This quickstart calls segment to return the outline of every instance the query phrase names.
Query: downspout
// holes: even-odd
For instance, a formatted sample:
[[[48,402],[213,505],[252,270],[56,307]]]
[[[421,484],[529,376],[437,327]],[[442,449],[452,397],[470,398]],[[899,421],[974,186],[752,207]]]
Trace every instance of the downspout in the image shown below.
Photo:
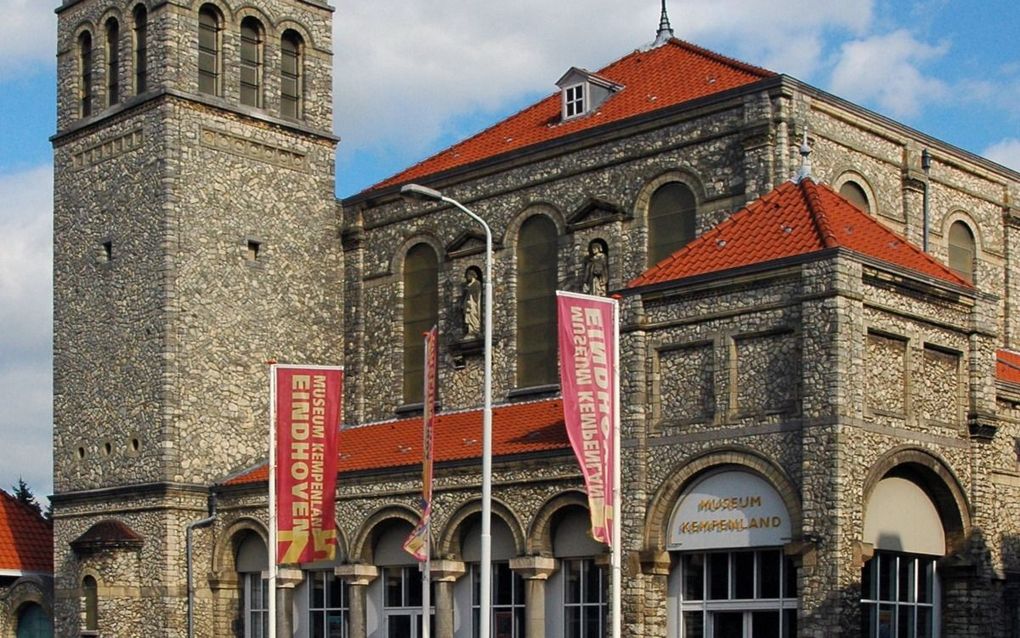
[[[929,228],[929,201],[930,179],[931,156],[927,148],[922,151],[921,158],[921,166],[926,178],[923,196],[922,242],[923,251],[927,253],[929,248],[928,244]]]
[[[188,598],[187,605],[187,638],[194,638],[194,598],[193,575],[193,551],[192,534],[194,529],[208,526],[216,520],[216,495],[213,491],[209,496],[208,501],[209,516],[189,523],[186,528],[186,562]]]

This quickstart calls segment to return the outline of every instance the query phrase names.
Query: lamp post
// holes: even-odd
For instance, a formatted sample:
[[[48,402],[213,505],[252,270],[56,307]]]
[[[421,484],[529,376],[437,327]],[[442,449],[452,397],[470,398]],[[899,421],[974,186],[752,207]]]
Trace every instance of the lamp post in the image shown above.
[[[491,398],[492,352],[492,235],[488,224],[479,216],[456,200],[442,195],[439,191],[416,184],[407,184],[400,189],[401,196],[407,199],[446,203],[455,207],[480,224],[484,229],[486,241],[484,287],[484,392],[483,424],[481,556],[479,637],[490,638],[491,606],[491,523],[492,451],[492,405]]]

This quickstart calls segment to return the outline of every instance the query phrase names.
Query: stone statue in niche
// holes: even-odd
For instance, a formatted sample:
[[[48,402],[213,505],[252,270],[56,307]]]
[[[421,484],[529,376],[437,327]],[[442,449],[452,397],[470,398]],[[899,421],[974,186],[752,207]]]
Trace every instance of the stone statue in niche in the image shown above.
[[[582,293],[598,296],[606,296],[608,288],[608,260],[604,244],[599,240],[594,240],[589,244],[588,255],[585,259],[582,282]]]
[[[480,336],[482,328],[482,305],[481,294],[482,290],[481,275],[477,268],[471,267],[465,271],[465,279],[462,286],[461,303],[461,309],[465,339],[474,339]]]

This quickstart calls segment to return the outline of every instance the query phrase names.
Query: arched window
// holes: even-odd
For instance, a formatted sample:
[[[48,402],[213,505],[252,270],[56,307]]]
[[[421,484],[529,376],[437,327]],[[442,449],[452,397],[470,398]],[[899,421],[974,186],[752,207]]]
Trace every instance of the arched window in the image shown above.
[[[517,387],[530,387],[557,383],[557,356],[555,294],[557,283],[557,230],[553,221],[543,215],[534,215],[521,225],[516,253],[517,263],[517,305],[516,309]]]
[[[92,114],[93,77],[92,72],[93,60],[92,37],[90,32],[84,30],[79,37],[78,44],[80,79],[79,85],[80,103],[80,113],[83,118]]]
[[[281,116],[291,118],[298,118],[302,117],[303,75],[303,42],[301,36],[293,30],[284,31],[281,41]]]
[[[240,102],[245,105],[257,107],[262,107],[263,55],[263,31],[261,23],[253,17],[245,17],[241,23],[240,34],[241,38],[240,71]]]
[[[199,92],[214,95],[221,95],[221,47],[220,36],[222,24],[218,10],[211,5],[202,5],[199,14],[199,58],[198,62],[199,82]]]
[[[147,88],[147,11],[145,6],[140,4],[134,8],[134,63],[135,93],[139,94],[145,92]]]
[[[245,638],[268,636],[268,599],[269,593],[268,580],[265,576],[268,569],[268,560],[266,544],[257,534],[249,532],[238,547],[235,562],[242,594],[241,609]]]
[[[98,631],[98,585],[96,579],[91,576],[86,576],[82,581],[82,589],[84,601],[85,619],[85,629],[89,631]]]
[[[52,622],[41,606],[35,603],[27,603],[18,608],[17,621],[16,638],[52,638],[53,634]]]
[[[648,264],[654,265],[694,239],[696,230],[696,203],[694,195],[690,188],[680,182],[671,182],[657,189],[651,197],[648,216]]]
[[[959,276],[969,282],[974,282],[974,265],[976,254],[976,245],[974,236],[967,224],[961,221],[956,221],[951,225],[948,236],[948,257],[950,269]]]
[[[588,510],[578,506],[570,506],[558,511],[552,529],[552,544],[553,556],[560,562],[560,568],[549,577],[546,593],[546,604],[547,616],[551,621],[547,626],[562,627],[561,632],[555,635],[584,637],[609,635],[607,620],[609,593],[608,589],[609,575],[599,558],[605,556],[605,547],[592,539],[590,532],[591,524]]]
[[[119,102],[120,92],[119,76],[120,68],[119,24],[116,19],[111,18],[106,21],[107,71],[107,105],[112,106]]]
[[[423,334],[436,324],[438,317],[438,259],[434,250],[428,244],[420,243],[412,247],[405,256],[403,279],[403,392],[404,403],[417,403],[423,401],[424,346]]]
[[[852,204],[860,210],[867,213],[871,214],[871,209],[867,195],[863,188],[857,183],[853,181],[847,181],[840,187],[839,191],[840,195],[846,199]]]

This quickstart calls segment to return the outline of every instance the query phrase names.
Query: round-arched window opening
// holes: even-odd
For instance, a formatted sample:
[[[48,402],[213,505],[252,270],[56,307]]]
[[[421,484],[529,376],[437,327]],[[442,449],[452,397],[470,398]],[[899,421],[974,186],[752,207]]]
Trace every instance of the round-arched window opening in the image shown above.
[[[52,622],[40,605],[32,602],[23,605],[18,609],[17,618],[16,638],[52,638],[53,634]]]
[[[947,247],[949,266],[952,271],[965,280],[972,283],[974,279],[976,248],[976,243],[974,235],[969,226],[964,221],[956,221],[951,225],[948,235],[948,247]]]
[[[106,442],[105,442],[103,447],[104,455],[109,456],[112,452],[112,443],[108,441]]]
[[[140,443],[139,438],[135,437],[130,439],[130,443],[131,451],[137,453],[140,449]]]
[[[81,460],[85,458],[86,452],[84,447],[78,447],[77,452],[77,456],[79,460]]]
[[[870,203],[864,188],[854,181],[847,181],[841,186],[839,191],[840,195],[846,199],[857,208],[862,211],[870,214],[872,212]]]

